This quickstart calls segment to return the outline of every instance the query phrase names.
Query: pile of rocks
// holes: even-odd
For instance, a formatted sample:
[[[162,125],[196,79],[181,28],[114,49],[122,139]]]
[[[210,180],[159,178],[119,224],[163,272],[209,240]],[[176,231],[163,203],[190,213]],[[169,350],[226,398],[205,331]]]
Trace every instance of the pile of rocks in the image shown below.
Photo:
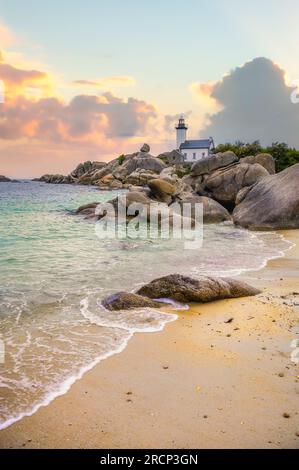
[[[119,292],[109,296],[102,300],[102,305],[109,310],[121,310],[150,307],[151,308],[159,308],[166,305],[162,300],[169,299],[185,303],[194,302],[207,302],[229,298],[234,298],[258,295],[260,291],[244,282],[231,278],[209,277],[202,276],[198,279],[195,279],[177,274],[173,274],[154,280],[140,288],[136,293]]]
[[[69,176],[57,175],[45,175],[38,180],[53,183],[61,183],[94,185],[102,190],[115,190],[124,189],[132,192],[132,200],[137,199],[136,192],[141,192],[148,201],[155,201],[170,206],[174,203],[191,203],[192,211],[197,203],[203,203],[204,223],[214,223],[231,220],[238,225],[251,229],[299,228],[299,163],[275,175],[275,160],[270,154],[260,154],[239,159],[234,153],[230,151],[213,155],[201,161],[195,162],[192,166],[182,163],[182,156],[177,151],[167,152],[156,157],[151,156],[149,144],[144,144],[138,152],[121,156],[109,162],[86,162],[79,165]],[[76,211],[88,217],[95,217],[95,206],[85,207]]]
[[[11,182],[11,179],[3,175],[0,175],[0,182]]]
[[[236,155],[231,152],[214,155],[207,159],[195,163],[189,170],[189,174],[180,177],[181,163],[167,166],[165,162],[149,154],[149,147],[146,143],[137,153],[124,156],[120,163],[118,158],[110,162],[98,171],[94,172],[91,178],[92,184],[96,184],[101,189],[130,189],[130,202],[141,202],[139,193],[143,193],[143,202],[148,204],[153,201],[171,206],[178,202],[181,206],[185,203],[190,203],[192,217],[194,217],[195,207],[200,202],[203,206],[203,217],[204,223],[216,223],[231,220],[230,210],[234,208],[241,189],[250,187],[261,178],[269,174],[264,165],[274,164],[274,159],[270,156],[255,157],[250,163],[240,163]],[[95,204],[88,207],[79,208],[77,212],[89,218],[95,217]],[[81,179],[87,179],[86,173]],[[257,162],[262,160],[263,166]]]

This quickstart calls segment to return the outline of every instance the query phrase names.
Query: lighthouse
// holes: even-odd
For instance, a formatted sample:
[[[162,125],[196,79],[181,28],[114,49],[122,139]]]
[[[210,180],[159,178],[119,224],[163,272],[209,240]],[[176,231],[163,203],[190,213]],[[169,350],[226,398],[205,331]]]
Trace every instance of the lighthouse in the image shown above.
[[[196,140],[186,140],[186,135],[188,127],[185,123],[183,116],[181,116],[176,127],[176,144],[178,152],[181,154],[184,161],[189,163],[207,158],[212,154],[215,148],[213,138]]]
[[[181,144],[183,144],[186,140],[186,133],[188,128],[185,123],[184,117],[182,115],[179,119],[179,121],[176,127],[176,148],[179,149],[180,149]]]

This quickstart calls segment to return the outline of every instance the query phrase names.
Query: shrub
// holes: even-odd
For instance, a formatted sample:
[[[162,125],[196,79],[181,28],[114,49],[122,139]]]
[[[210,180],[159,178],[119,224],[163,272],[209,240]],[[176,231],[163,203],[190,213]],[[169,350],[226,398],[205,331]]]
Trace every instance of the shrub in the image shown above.
[[[215,153],[228,151],[229,150],[233,151],[239,158],[245,157],[251,155],[256,155],[260,153],[269,153],[274,157],[276,166],[276,171],[279,172],[292,165],[299,163],[299,151],[294,148],[289,148],[286,143],[275,142],[270,146],[266,147],[262,147],[258,140],[251,143],[245,143],[238,141],[233,144],[227,143],[218,145],[215,149]]]
[[[118,161],[119,165],[122,165],[123,164],[125,159],[125,155],[123,154],[118,157]]]

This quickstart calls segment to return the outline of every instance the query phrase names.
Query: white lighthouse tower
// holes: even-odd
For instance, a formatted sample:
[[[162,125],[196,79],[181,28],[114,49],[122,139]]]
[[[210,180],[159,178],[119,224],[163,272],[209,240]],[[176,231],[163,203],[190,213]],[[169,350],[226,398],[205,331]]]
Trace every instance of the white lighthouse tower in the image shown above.
[[[182,115],[179,119],[179,121],[176,127],[176,148],[179,149],[180,149],[181,144],[183,144],[186,140],[186,133],[188,128],[185,123],[184,117]]]

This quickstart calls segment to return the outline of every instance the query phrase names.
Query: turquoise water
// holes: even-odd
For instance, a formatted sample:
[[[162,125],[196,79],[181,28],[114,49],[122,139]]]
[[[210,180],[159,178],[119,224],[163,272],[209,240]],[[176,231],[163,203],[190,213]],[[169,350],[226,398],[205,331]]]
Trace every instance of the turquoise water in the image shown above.
[[[282,254],[288,247],[288,243],[274,233],[253,233],[237,229],[231,224],[208,225],[204,227],[204,241],[201,250],[184,250],[182,240],[100,240],[96,237],[94,224],[74,215],[72,211],[82,204],[97,201],[106,201],[115,196],[118,192],[101,192],[92,187],[61,185],[50,185],[36,182],[0,183],[0,319],[1,337],[5,347],[5,363],[0,365],[0,430],[25,416],[34,413],[39,407],[47,404],[57,396],[66,392],[72,384],[97,363],[113,354],[121,352],[134,333],[159,331],[168,322],[174,320],[177,316],[146,309],[128,312],[107,312],[101,305],[101,300],[105,295],[122,290],[131,291],[155,277],[176,272],[196,276],[203,274],[216,275],[235,275],[247,269],[259,269],[269,259]]]

